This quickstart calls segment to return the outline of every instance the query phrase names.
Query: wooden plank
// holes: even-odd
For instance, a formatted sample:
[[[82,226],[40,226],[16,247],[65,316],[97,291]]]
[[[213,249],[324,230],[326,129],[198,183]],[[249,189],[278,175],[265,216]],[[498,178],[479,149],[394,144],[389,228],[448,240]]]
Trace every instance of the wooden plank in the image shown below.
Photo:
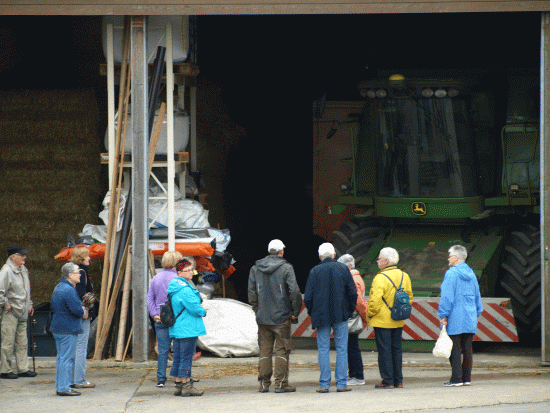
[[[491,12],[550,11],[550,2],[542,0],[537,1],[495,0],[480,0],[474,1],[456,0],[333,0],[329,3],[325,0],[264,0],[252,2],[246,2],[242,0],[213,0],[209,1],[187,0],[113,0],[109,1],[93,0],[1,0],[0,5],[0,14],[7,15],[161,15],[211,15],[244,14],[256,15],[261,14],[310,14],[385,13],[430,13],[453,12]]]
[[[181,75],[187,77],[195,77],[199,75],[200,71],[199,66],[188,63],[174,63],[174,75]],[[107,76],[107,65],[103,63],[99,65],[99,72],[101,76]],[[114,64],[114,70],[115,76],[120,76],[121,64]],[[153,64],[150,64],[148,70],[150,77],[153,69]]]
[[[175,163],[189,163],[189,152],[174,152],[174,159]],[[156,154],[153,161],[153,164],[163,164],[167,163],[167,155]],[[123,163],[125,167],[131,167],[131,154],[125,153],[120,155],[123,157]],[[107,153],[100,153],[100,164],[108,164],[108,160],[109,154]]]

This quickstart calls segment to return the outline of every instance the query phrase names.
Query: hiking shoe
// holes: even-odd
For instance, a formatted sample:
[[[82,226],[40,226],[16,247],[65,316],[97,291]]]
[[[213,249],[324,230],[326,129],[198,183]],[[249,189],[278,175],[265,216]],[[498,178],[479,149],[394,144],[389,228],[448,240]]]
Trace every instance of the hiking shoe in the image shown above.
[[[70,391],[64,392],[55,392],[60,396],[77,396],[81,395],[81,393],[72,389]]]
[[[19,377],[36,377],[37,375],[37,373],[29,370],[28,371],[21,373],[18,374]]]
[[[346,387],[342,388],[337,388],[337,392],[348,392],[352,390],[350,387]]]
[[[165,386],[165,382],[161,381],[158,381],[157,383],[157,387],[163,387]]]
[[[394,385],[392,384],[387,384],[383,382],[379,383],[381,384],[376,384],[375,387],[375,389],[393,389],[394,387]]]
[[[295,392],[296,390],[296,388],[292,386],[288,385],[286,385],[282,387],[275,387],[274,393],[282,393]]]
[[[461,382],[454,383],[452,382],[448,382],[444,383],[444,386],[447,387],[456,387],[463,386],[463,383]]]
[[[319,393],[329,393],[329,388],[323,388],[321,387],[317,389],[316,392]]]
[[[394,388],[403,388],[403,383],[395,383],[394,386]]]
[[[463,382],[463,385],[466,386],[470,386],[471,384],[471,382],[467,381],[469,382]]]
[[[2,373],[0,374],[0,378],[5,379],[17,379],[19,376],[16,374],[12,372],[8,372],[10,373]]]
[[[204,391],[197,389],[193,387],[193,383],[190,381],[182,385],[181,392],[181,396],[183,397],[198,396],[202,396],[204,392]]]
[[[94,388],[96,385],[94,383],[86,382],[82,384],[74,384],[70,386],[73,388]]]
[[[365,381],[357,378],[351,378],[347,380],[347,385],[349,386],[360,385],[364,385],[365,383]]]

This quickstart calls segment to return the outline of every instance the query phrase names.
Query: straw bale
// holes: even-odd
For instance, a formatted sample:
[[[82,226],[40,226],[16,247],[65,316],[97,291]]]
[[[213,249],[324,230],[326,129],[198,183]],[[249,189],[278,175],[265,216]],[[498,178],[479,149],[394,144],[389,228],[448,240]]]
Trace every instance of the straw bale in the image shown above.
[[[50,300],[53,289],[59,281],[61,264],[53,258],[67,243],[67,234],[76,237],[86,223],[99,223],[98,214],[103,196],[100,176],[99,151],[104,131],[100,131],[97,105],[93,93],[88,91],[0,91],[0,143],[3,149],[0,159],[0,258],[5,257],[7,246],[18,243],[31,251],[26,264],[30,274],[32,294],[35,305]]]

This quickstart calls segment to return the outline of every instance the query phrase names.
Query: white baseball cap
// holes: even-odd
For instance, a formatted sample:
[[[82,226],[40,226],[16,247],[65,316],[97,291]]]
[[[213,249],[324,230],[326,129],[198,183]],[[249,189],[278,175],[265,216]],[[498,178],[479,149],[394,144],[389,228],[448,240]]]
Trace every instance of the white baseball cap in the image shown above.
[[[285,247],[285,246],[282,241],[279,240],[279,239],[275,239],[271,241],[268,246],[268,252],[278,252],[282,251]]]

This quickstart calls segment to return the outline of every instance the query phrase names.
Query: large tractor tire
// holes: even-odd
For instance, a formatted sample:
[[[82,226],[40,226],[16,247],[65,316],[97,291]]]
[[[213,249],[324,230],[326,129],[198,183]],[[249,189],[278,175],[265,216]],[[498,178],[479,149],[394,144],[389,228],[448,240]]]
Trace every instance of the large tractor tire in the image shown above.
[[[511,298],[512,307],[520,342],[535,344],[540,343],[541,321],[541,302],[540,229],[532,225],[523,225],[517,230],[512,232],[508,243],[505,248],[505,255],[502,266],[504,273],[501,284]]]
[[[338,257],[345,254],[351,254],[355,259],[355,265],[358,266],[365,255],[379,236],[381,232],[380,224],[378,220],[374,218],[367,218],[363,219],[355,219],[351,221],[344,221],[341,225],[339,230],[333,232],[333,243]]]

